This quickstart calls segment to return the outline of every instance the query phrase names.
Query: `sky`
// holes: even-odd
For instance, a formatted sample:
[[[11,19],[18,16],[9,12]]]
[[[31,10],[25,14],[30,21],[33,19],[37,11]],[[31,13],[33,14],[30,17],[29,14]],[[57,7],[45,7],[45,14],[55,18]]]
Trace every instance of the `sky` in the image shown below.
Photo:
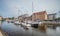
[[[60,0],[0,0],[0,16],[7,17],[14,17],[12,16],[16,17],[23,14],[27,14],[32,15],[32,13],[39,12],[41,11],[45,11],[49,14],[54,13],[56,13],[60,11]],[[33,3],[33,12],[32,11],[32,1]]]

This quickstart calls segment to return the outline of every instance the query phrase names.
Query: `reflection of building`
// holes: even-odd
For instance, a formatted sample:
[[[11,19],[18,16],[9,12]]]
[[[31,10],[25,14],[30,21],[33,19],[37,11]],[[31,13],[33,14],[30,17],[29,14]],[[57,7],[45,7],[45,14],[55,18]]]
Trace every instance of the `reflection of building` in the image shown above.
[[[46,11],[40,11],[42,12],[33,13],[32,17],[32,21],[39,20],[47,20],[47,15]]]
[[[48,14],[48,20],[52,20],[56,19],[56,14]]]
[[[4,19],[2,18],[4,17],[0,16],[0,20]]]

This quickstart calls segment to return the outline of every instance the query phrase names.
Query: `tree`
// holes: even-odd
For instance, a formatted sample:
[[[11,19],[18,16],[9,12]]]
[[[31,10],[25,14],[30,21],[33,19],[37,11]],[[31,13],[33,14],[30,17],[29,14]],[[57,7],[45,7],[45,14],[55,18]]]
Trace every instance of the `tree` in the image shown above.
[[[60,17],[57,19],[60,20]]]
[[[14,19],[14,17],[10,18],[13,19]]]
[[[55,21],[60,21],[60,17],[58,18],[56,18]]]

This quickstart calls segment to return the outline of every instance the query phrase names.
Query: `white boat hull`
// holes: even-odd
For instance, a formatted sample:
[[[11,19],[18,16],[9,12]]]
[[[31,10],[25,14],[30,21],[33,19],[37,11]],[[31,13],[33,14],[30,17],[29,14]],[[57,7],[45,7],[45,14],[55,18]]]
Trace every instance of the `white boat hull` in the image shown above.
[[[30,28],[32,26],[30,24],[22,23],[22,26],[26,28]]]

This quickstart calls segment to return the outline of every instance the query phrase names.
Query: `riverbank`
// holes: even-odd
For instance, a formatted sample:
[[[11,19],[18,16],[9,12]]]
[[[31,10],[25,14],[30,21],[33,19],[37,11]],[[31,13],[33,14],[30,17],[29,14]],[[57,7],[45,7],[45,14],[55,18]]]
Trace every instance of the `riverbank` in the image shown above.
[[[4,36],[3,35],[0,30],[0,36]]]
[[[0,36],[8,36],[7,33],[6,33],[2,30],[0,28]]]

